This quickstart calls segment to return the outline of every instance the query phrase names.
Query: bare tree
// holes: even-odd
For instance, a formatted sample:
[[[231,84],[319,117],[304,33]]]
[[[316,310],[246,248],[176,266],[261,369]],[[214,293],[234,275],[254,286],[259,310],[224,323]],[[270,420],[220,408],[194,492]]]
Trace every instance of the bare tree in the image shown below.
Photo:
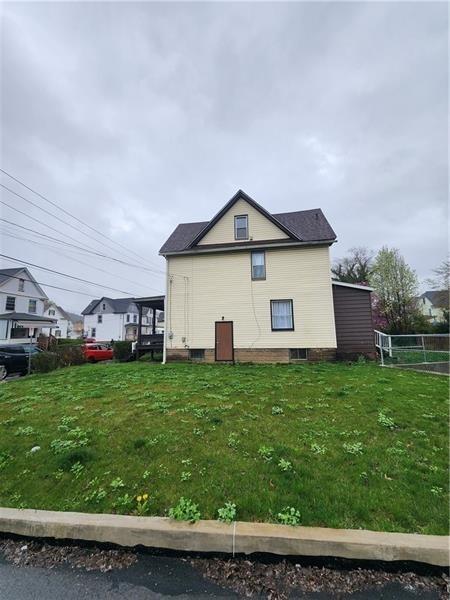
[[[398,249],[383,247],[378,253],[374,261],[370,281],[378,297],[380,312],[386,320],[389,330],[393,333],[409,333],[418,314],[416,298],[418,294],[418,280],[415,271],[408,265]]]
[[[439,290],[446,290],[450,289],[450,259],[446,259],[435,269],[432,272],[434,273],[434,277],[427,279],[426,282],[432,289]]]
[[[331,269],[335,279],[342,282],[358,284],[368,283],[370,276],[374,254],[374,252],[365,247],[354,247],[349,249],[347,256],[342,259],[337,259]]]

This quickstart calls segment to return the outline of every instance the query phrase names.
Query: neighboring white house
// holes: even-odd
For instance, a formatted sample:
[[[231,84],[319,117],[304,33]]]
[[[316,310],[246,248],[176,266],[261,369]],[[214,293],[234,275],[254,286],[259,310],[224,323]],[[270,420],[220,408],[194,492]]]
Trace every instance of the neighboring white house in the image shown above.
[[[47,335],[51,334],[58,338],[78,338],[82,337],[83,331],[83,317],[80,315],[66,311],[51,300],[44,303],[44,315],[56,320],[57,321],[55,326],[51,328],[44,328],[42,332]]]
[[[139,311],[132,298],[123,298],[115,299],[104,297],[92,301],[82,312],[84,319],[84,334],[86,337],[93,338],[99,341],[108,341],[112,339],[116,341],[128,340],[133,341],[137,340],[138,333]],[[151,332],[152,320],[152,316],[148,309],[143,308],[142,321],[142,333],[147,334]],[[162,332],[161,327],[157,327],[158,332]]]
[[[19,267],[18,268],[0,269],[0,344],[7,344],[36,342],[44,326],[52,326],[57,322],[51,318],[44,316],[44,302],[49,299],[26,267]]]
[[[422,314],[428,318],[431,323],[436,323],[445,321],[445,311],[448,315],[449,307],[449,290],[430,290],[432,291],[427,291],[417,298],[419,308]]]
[[[208,222],[179,224],[160,250],[167,262],[167,286],[165,304],[165,343],[167,360],[180,360],[279,362],[306,359],[312,360],[334,358],[337,349],[329,250],[330,245],[336,241],[336,235],[320,209],[271,214],[241,190]]]

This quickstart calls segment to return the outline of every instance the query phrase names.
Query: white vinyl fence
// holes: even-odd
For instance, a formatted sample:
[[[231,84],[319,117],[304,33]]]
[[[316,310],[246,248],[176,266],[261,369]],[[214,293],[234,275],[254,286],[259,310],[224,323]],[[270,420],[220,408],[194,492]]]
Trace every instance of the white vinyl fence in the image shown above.
[[[379,352],[381,365],[385,366],[392,365],[407,365],[437,363],[448,363],[450,355],[449,350],[450,337],[449,334],[420,334],[398,335],[391,335],[375,330],[375,344]]]

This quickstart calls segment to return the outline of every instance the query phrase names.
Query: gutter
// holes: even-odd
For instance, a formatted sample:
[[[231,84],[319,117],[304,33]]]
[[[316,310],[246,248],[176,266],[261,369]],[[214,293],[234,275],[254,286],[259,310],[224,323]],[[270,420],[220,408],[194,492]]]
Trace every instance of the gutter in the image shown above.
[[[244,251],[262,248],[269,250],[273,248],[289,248],[303,246],[329,246],[332,244],[337,242],[337,239],[329,239],[331,240],[326,240],[302,242],[292,242],[271,244],[256,241],[252,244],[248,244],[244,246],[240,245],[235,245],[224,247],[207,248],[207,246],[204,248],[197,246],[195,250],[190,250],[190,249],[171,252],[159,252],[159,255],[166,257],[167,256],[171,256],[194,255],[206,253],[214,253],[236,251]]]

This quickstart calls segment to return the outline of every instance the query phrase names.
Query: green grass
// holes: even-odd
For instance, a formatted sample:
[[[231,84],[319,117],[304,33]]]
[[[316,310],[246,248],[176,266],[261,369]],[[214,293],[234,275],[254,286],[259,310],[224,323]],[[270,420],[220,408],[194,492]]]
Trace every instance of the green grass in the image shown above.
[[[197,502],[203,518],[217,518],[217,510],[229,502],[236,504],[238,520],[274,521],[284,508],[293,507],[301,513],[300,523],[307,525],[443,534],[448,532],[448,444],[447,379],[423,373],[384,370],[373,364],[330,364],[269,366],[163,365],[140,363],[104,364],[73,367],[0,385],[0,506],[96,512],[136,512],[136,494],[149,493],[148,506],[141,507],[141,513],[163,515],[183,496]],[[42,449],[30,454],[36,444]]]

